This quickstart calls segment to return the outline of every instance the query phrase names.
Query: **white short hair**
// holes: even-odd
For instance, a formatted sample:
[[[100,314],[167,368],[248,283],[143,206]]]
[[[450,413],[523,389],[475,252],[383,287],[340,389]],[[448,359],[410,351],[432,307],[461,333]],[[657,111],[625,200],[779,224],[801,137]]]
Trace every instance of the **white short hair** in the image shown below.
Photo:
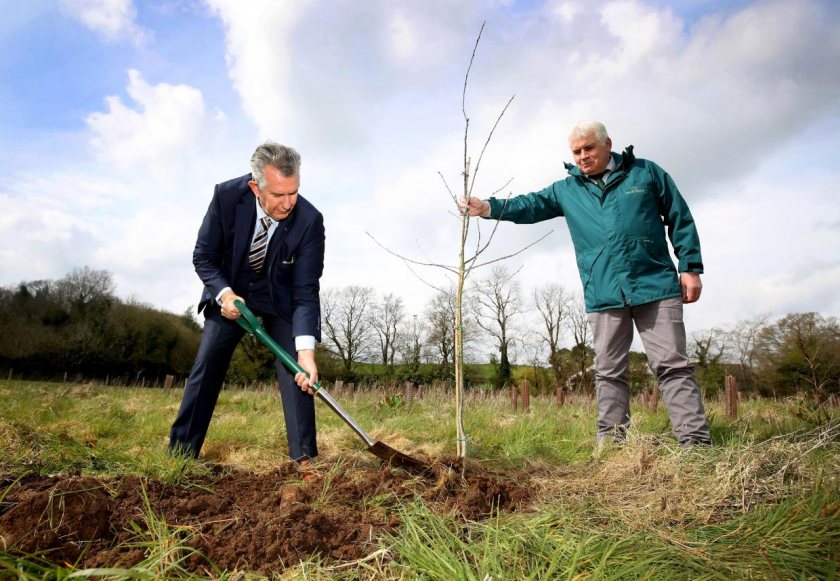
[[[585,137],[592,133],[594,133],[596,137],[601,144],[605,144],[609,137],[605,126],[601,122],[587,120],[576,123],[571,130],[569,136],[569,141]]]

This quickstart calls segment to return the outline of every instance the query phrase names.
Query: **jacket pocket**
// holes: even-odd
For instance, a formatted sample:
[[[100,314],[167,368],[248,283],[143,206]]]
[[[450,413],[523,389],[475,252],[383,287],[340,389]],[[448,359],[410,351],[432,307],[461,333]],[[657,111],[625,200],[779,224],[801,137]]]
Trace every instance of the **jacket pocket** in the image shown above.
[[[669,252],[667,244],[664,240],[646,237],[638,240],[639,248],[639,256],[643,261],[651,263],[660,267],[666,267],[670,269],[674,269],[674,264]]]
[[[585,292],[592,279],[596,261],[604,251],[605,245],[600,246],[581,251],[576,254],[576,258],[582,285]]]

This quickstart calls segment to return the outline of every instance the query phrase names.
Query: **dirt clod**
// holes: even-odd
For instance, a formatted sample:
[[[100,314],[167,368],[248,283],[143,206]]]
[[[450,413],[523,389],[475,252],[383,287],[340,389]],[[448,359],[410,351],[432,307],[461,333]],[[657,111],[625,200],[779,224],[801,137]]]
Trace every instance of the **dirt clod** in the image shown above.
[[[376,537],[400,527],[396,508],[401,499],[422,498],[433,510],[460,515],[473,521],[489,516],[493,510],[515,511],[531,492],[515,478],[482,470],[469,471],[465,480],[451,464],[436,464],[437,480],[421,479],[399,470],[380,468],[321,469],[314,478],[302,479],[292,464],[267,474],[224,472],[176,486],[132,476],[104,480],[77,476],[28,476],[15,483],[15,478],[0,478],[0,490],[9,489],[0,508],[0,534],[10,553],[45,553],[54,563],[77,562],[79,567],[132,567],[148,556],[140,541],[149,540],[149,507],[153,518],[166,523],[170,533],[201,553],[186,560],[187,567],[199,573],[211,563],[220,569],[267,573],[281,570],[313,555],[336,562],[359,559],[376,550]]]

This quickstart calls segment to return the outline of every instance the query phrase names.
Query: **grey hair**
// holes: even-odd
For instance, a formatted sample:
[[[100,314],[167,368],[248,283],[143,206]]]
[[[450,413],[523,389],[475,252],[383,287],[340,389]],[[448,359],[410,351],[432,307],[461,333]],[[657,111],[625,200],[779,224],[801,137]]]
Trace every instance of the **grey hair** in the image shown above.
[[[609,138],[606,127],[602,123],[595,121],[580,121],[574,125],[569,135],[569,141],[570,141],[588,136],[590,133],[594,133],[596,137],[601,144],[605,144]]]
[[[298,175],[301,161],[299,153],[293,148],[269,140],[257,147],[251,158],[252,177],[257,183],[261,190],[267,184],[263,173],[266,165],[272,166],[281,172],[286,177]]]

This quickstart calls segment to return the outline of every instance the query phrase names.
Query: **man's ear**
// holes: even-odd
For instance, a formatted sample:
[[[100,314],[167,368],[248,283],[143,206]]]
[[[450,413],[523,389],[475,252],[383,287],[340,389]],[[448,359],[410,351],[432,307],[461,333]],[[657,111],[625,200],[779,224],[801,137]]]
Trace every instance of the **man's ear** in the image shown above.
[[[610,138],[608,137],[605,142],[607,149],[611,151],[612,149],[612,143]]]
[[[255,196],[259,196],[260,190],[257,182],[253,180],[249,180],[248,184]]]

